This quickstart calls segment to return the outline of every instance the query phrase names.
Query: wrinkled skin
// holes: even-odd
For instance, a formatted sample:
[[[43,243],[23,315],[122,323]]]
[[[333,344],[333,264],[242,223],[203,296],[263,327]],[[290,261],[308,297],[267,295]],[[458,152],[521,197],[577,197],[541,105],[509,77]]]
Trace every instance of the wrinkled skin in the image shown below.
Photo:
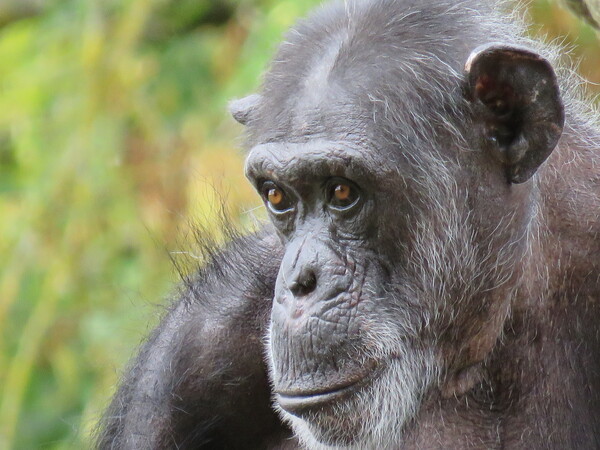
[[[502,22],[486,2],[366,0],[331,4],[294,28],[277,54],[259,93],[231,104],[231,113],[248,131],[247,176],[265,202],[272,224],[254,236],[236,238],[189,282],[124,379],[99,431],[99,448],[442,448],[595,448],[600,446],[600,346],[597,319],[600,287],[600,132],[585,107],[554,66],[552,50],[524,38],[507,22]]]

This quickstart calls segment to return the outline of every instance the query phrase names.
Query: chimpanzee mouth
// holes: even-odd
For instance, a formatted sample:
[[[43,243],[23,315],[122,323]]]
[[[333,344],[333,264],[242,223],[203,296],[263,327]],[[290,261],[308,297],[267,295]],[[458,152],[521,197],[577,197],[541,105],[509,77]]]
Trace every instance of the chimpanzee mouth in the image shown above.
[[[321,409],[337,402],[352,395],[369,383],[380,371],[373,368],[366,373],[362,373],[360,377],[355,376],[349,381],[325,388],[319,389],[300,391],[276,391],[276,402],[282,409],[291,414],[298,416],[317,409]]]
[[[298,415],[309,410],[329,404],[338,401],[344,397],[351,395],[357,388],[359,383],[354,383],[350,385],[320,392],[301,392],[292,395],[280,393],[276,395],[277,402],[282,409],[294,415]]]

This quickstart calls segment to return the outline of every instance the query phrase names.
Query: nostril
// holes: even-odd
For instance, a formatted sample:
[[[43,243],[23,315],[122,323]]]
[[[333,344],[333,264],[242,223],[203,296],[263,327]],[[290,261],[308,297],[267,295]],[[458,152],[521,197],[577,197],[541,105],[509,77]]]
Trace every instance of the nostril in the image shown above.
[[[289,288],[293,295],[297,297],[305,296],[309,294],[315,290],[317,285],[317,279],[315,273],[311,270],[307,270],[300,275],[296,281],[291,284]]]

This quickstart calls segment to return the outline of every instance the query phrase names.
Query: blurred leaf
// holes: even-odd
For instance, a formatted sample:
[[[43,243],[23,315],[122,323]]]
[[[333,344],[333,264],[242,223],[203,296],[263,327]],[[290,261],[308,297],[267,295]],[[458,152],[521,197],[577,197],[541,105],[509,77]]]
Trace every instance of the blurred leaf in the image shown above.
[[[600,0],[563,0],[566,5],[579,16],[581,17],[594,27],[600,29]]]

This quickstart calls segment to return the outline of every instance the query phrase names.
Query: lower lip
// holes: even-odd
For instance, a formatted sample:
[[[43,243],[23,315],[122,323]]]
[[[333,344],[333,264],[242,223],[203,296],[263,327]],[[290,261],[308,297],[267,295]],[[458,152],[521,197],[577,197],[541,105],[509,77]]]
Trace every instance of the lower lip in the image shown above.
[[[294,415],[298,415],[304,412],[324,407],[354,393],[360,386],[365,384],[369,376],[358,381],[346,386],[331,390],[318,393],[312,393],[288,395],[279,393],[276,396],[277,403],[282,409]]]

